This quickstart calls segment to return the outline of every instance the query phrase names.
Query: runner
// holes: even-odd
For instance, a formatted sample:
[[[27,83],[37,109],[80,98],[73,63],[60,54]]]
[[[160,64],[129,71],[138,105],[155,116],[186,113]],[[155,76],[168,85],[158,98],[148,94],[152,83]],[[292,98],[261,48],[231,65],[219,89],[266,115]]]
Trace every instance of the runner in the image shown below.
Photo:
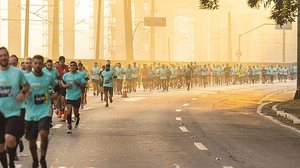
[[[132,68],[133,71],[132,76],[133,80],[132,78],[132,84],[133,92],[136,92],[137,88],[138,81],[139,77],[139,70],[140,72],[138,65],[137,67],[136,62],[134,62]]]
[[[63,114],[63,120],[61,121],[65,121],[67,116],[65,112],[65,102],[66,90],[63,88],[62,87],[59,91],[58,102],[58,107],[59,111],[58,114],[58,118],[61,118]],[[57,63],[56,64],[56,68],[59,73],[59,82],[61,85],[61,81],[64,74],[68,72],[68,67],[65,63],[65,58],[64,56],[60,56],[59,58],[59,62]]]
[[[23,141],[22,143],[22,138],[25,133],[25,118],[24,120],[26,110],[25,105],[25,101],[21,103],[20,116],[20,124],[22,124],[22,128],[23,128],[20,135],[17,139],[17,145],[18,147],[19,145],[19,151],[22,152],[23,152],[24,148]],[[15,55],[11,55],[9,58],[9,65],[17,68],[18,66],[18,62],[19,60],[17,56]],[[17,150],[16,153],[15,160],[16,161],[18,161],[19,160],[17,155]],[[16,146],[16,150],[18,149],[17,148]],[[20,89],[22,89],[21,86]]]
[[[48,145],[48,140],[49,130],[51,126],[51,104],[49,88],[53,88],[54,89],[56,85],[54,77],[50,73],[46,73],[42,71],[44,59],[41,55],[37,55],[33,57],[33,72],[26,74],[25,76],[31,86],[30,91],[30,95],[26,101],[26,105],[27,111],[25,116],[26,124],[26,138],[29,142],[29,146],[31,154],[33,160],[32,167],[35,168],[39,167],[38,157],[37,150],[37,141],[38,135],[40,135],[41,143],[41,153],[40,164],[42,168],[46,168],[47,166],[46,160],[46,156]]]
[[[104,94],[105,95],[104,99],[106,103],[105,107],[109,107],[108,100],[108,96],[110,100],[110,104],[111,103],[113,102],[112,97],[113,99],[113,79],[116,78],[117,78],[117,76],[110,68],[110,64],[106,64],[106,71],[103,71],[101,74],[102,78],[103,78]],[[109,97],[108,95],[109,93]]]
[[[121,65],[121,63],[118,63],[116,68],[115,68],[117,76],[116,82],[117,90],[117,94],[120,95],[122,94],[123,81],[125,72],[125,70]]]
[[[88,101],[86,100],[87,96],[87,92],[88,88],[87,87],[87,83],[89,79],[89,76],[87,72],[83,70],[83,65],[82,63],[78,63],[78,72],[81,73],[82,73],[82,74],[85,78],[86,82],[85,87],[82,88],[81,99],[81,109],[85,108],[84,107],[84,104]]]
[[[0,160],[3,168],[8,168],[7,159],[6,151],[9,156],[9,167],[15,167],[14,161],[16,153],[17,140],[20,136],[22,134],[22,130],[24,130],[20,121],[20,116],[21,102],[25,100],[27,94],[29,89],[29,85],[25,78],[23,73],[17,68],[9,66],[9,52],[5,47],[1,47],[0,50]],[[23,88],[20,91],[20,86]]]
[[[53,67],[53,61],[50,59],[46,61],[46,66],[43,68],[43,72],[46,73],[50,73],[54,79],[55,81],[56,86],[59,82],[59,73],[55,67]],[[54,98],[52,102],[51,100],[51,125],[52,125],[53,109],[54,107],[52,106],[58,107],[58,94],[57,94],[53,92],[53,88],[50,88],[50,91],[53,98]]]
[[[62,87],[67,89],[66,90],[66,97],[67,117],[67,121],[68,125],[67,134],[71,134],[72,132],[72,111],[74,111],[75,119],[75,128],[77,128],[79,124],[80,118],[79,108],[80,108],[82,88],[85,87],[86,83],[85,76],[77,71],[77,64],[75,61],[71,61],[73,62],[70,62],[70,68],[71,72],[66,73],[63,77],[63,82]]]
[[[25,71],[22,72],[27,73],[33,72],[32,71],[32,58],[27,58],[25,62]]]
[[[167,80],[168,76],[167,75],[168,71],[165,66],[166,65],[161,65],[163,66],[159,69],[158,74],[160,77],[161,84],[163,89],[163,91],[168,91],[167,84]]]
[[[93,86],[93,93],[95,97],[97,95],[98,96],[100,92],[100,74],[101,70],[102,69],[98,68],[98,63],[96,62],[94,62],[94,66],[91,71],[92,80]]]
[[[148,70],[146,63],[145,65],[144,63],[143,68],[140,69],[140,73],[142,80],[143,88],[145,92],[147,88],[148,90],[149,84],[147,76]]]
[[[184,71],[187,88],[188,92],[189,91],[191,86],[191,80],[193,72],[191,68],[190,69],[190,65],[187,65],[186,69]]]

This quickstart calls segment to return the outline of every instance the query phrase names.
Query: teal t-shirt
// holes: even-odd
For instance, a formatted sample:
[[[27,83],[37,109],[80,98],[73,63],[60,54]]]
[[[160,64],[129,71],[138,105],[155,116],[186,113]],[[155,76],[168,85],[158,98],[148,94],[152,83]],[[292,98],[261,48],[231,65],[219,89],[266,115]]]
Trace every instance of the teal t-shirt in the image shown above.
[[[103,86],[106,87],[113,87],[113,77],[114,79],[117,75],[113,71],[109,70],[110,71],[103,71],[101,75],[103,78]]]
[[[78,69],[77,73],[78,72],[84,75],[85,79],[88,79],[89,77],[88,73],[85,71],[84,70],[80,71]]]
[[[84,84],[86,83],[85,76],[81,73],[77,72],[73,74],[74,73],[69,72],[65,74],[64,74],[63,78],[63,82],[71,85],[71,87],[66,89],[66,99],[69,100],[77,100],[81,98],[81,92],[82,92],[81,88],[72,82],[76,80],[79,84]]]
[[[116,68],[117,79],[123,79],[124,77],[124,75],[125,71],[123,67],[116,67],[115,70]]]
[[[26,109],[25,120],[28,121],[38,121],[46,117],[51,117],[51,102],[50,97],[49,88],[54,88],[55,84],[56,85],[54,77],[49,73],[45,73],[44,72],[42,76],[37,76],[32,72],[25,75],[25,76],[30,86],[31,96],[28,97],[26,101]]]
[[[126,74],[125,78],[130,80],[134,78],[132,77],[133,71],[133,69],[131,68],[126,68],[125,70],[125,74]]]
[[[100,80],[100,75],[101,69],[97,67],[93,67],[92,72],[92,79],[96,80]]]
[[[17,68],[13,67],[9,67],[8,70],[4,71],[0,71],[0,112],[5,116],[3,117],[8,118],[14,116],[19,116],[20,114],[20,110],[22,103],[17,101],[16,98],[20,91],[20,86],[21,86],[27,83],[27,81],[23,73]]]
[[[133,73],[132,74],[132,78],[138,78],[139,68],[134,66],[132,67]]]
[[[167,79],[167,71],[169,71],[165,68],[161,68],[159,71],[160,79],[165,80],[163,79]]]
[[[50,71],[46,68],[43,68],[43,72],[48,73],[50,73],[53,77],[56,83],[58,83],[58,79],[60,75],[59,74],[59,73],[55,67],[53,67]]]

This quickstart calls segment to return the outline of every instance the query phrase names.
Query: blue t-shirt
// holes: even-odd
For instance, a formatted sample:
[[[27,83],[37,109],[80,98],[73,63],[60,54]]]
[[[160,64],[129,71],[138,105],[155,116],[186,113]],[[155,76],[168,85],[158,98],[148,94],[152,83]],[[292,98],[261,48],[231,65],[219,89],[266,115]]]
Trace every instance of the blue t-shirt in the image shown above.
[[[132,78],[138,78],[139,68],[135,66],[132,67],[133,73],[132,74]]]
[[[117,79],[123,79],[124,77],[123,73],[125,73],[125,71],[123,67],[117,67],[116,66],[115,71],[116,69]]]
[[[155,76],[155,72],[151,69],[150,68],[147,72],[147,77],[152,78],[156,77]]]
[[[28,97],[26,101],[26,107],[25,120],[28,121],[38,121],[46,117],[51,117],[51,102],[50,97],[49,88],[54,88],[56,84],[54,77],[49,73],[45,73],[44,72],[42,76],[37,76],[32,72],[25,75],[25,76],[30,86],[31,96]]]
[[[163,79],[167,79],[167,74],[168,70],[165,68],[161,68],[159,71],[160,79],[165,80]]]
[[[126,74],[125,78],[130,80],[134,78],[132,77],[133,71],[133,69],[131,68],[126,68],[125,70],[125,74]]]
[[[58,81],[58,79],[60,75],[59,74],[59,73],[55,67],[51,67],[53,68],[49,71],[47,68],[43,68],[43,72],[46,73],[50,73],[53,77],[57,85]]]
[[[82,89],[78,86],[73,83],[73,81],[77,80],[77,83],[81,85],[86,83],[85,76],[81,73],[77,72],[73,74],[74,73],[69,72],[65,74],[64,74],[63,78],[63,82],[71,85],[71,87],[66,89],[66,99],[69,100],[77,100],[81,98]]]
[[[96,80],[100,80],[100,75],[101,69],[97,67],[93,67],[92,72],[92,79]]]
[[[0,71],[0,112],[5,116],[3,117],[8,118],[14,116],[19,116],[20,114],[20,110],[22,102],[18,102],[15,97],[19,94],[20,90],[20,86],[21,86],[27,83],[27,82],[23,73],[17,68],[13,67],[9,67],[8,70],[4,71]]]
[[[113,87],[113,77],[114,79],[117,75],[111,70],[107,71],[103,71],[101,75],[103,78],[103,86],[106,87]]]
[[[81,73],[85,78],[86,79],[90,78],[89,77],[89,74],[85,71],[84,70],[80,71],[78,70],[77,72]]]

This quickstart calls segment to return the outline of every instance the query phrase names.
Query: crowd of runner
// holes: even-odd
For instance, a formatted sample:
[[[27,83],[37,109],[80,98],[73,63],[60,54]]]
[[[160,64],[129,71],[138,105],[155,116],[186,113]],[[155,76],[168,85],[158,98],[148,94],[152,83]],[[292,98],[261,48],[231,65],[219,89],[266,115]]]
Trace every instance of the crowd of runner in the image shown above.
[[[163,65],[158,64],[150,65],[144,64],[140,66],[135,63],[129,64],[124,68],[119,62],[112,66],[110,59],[105,64],[100,66],[96,61],[91,69],[87,71],[82,62],[72,61],[67,65],[63,56],[59,57],[57,63],[52,60],[44,60],[44,56],[36,55],[32,58],[28,58],[19,65],[19,58],[15,55],[9,55],[8,50],[4,47],[0,47],[0,159],[2,167],[6,167],[15,168],[14,160],[18,160],[16,153],[18,146],[21,153],[24,149],[22,138],[24,135],[28,142],[33,162],[32,163],[33,168],[40,167],[47,168],[46,155],[48,147],[48,137],[52,122],[53,113],[67,123],[67,134],[72,134],[72,129],[78,127],[80,122],[80,111],[87,102],[87,96],[88,86],[92,84],[92,94],[95,96],[101,96],[100,100],[105,102],[105,107],[109,107],[109,103],[113,103],[113,93],[120,95],[126,92],[137,92],[140,87],[145,91],[159,90],[166,91],[170,89],[185,89],[189,90],[193,87],[207,87],[215,85],[223,85],[267,83],[274,83],[275,79],[281,82],[287,82],[287,80],[295,80],[297,71],[296,66],[269,66],[217,65],[199,65],[192,63],[185,65]],[[41,141],[40,154],[40,158],[38,157],[37,146],[37,141],[39,135]]]

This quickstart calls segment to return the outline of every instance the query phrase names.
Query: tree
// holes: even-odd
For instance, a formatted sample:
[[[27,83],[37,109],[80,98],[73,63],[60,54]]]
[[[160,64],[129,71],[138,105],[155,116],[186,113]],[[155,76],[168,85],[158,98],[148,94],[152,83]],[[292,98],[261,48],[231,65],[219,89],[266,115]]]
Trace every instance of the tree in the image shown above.
[[[265,8],[272,8],[270,17],[269,18],[273,20],[278,24],[282,26],[283,25],[289,22],[295,22],[296,17],[298,17],[298,21],[297,42],[297,88],[294,99],[300,99],[300,23],[300,0],[247,0],[249,7],[254,8],[259,8],[262,6]],[[199,8],[202,9],[215,10],[219,8],[219,0],[199,0]]]
[[[259,8],[263,6],[265,8],[272,8],[271,12],[270,19],[274,20],[277,24],[282,25],[289,22],[295,22],[295,19],[297,16],[298,3],[297,0],[247,0],[249,7],[254,8]],[[200,5],[199,8],[201,9],[205,9],[214,10],[219,8],[219,0],[199,0]]]

